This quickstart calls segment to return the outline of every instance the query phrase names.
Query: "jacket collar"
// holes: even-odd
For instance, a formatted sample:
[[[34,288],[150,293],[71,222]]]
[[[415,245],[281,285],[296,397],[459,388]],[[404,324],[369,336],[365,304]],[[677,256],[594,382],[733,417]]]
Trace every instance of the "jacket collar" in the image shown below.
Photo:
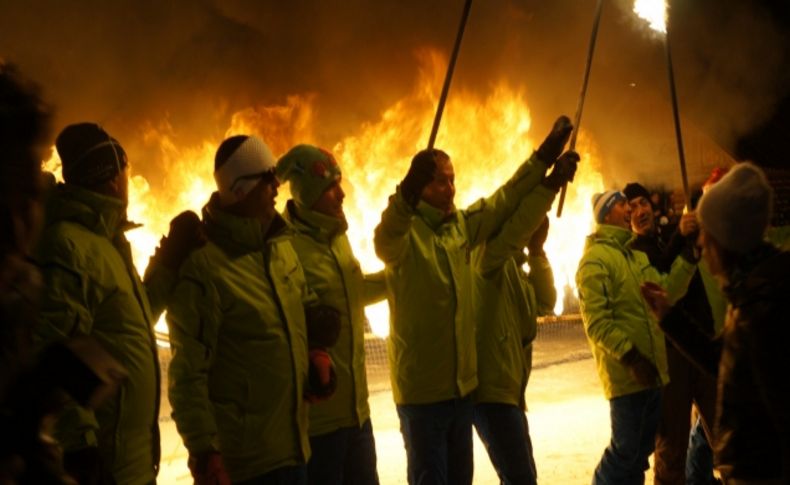
[[[284,218],[300,232],[307,234],[319,241],[327,243],[339,235],[344,234],[347,230],[348,226],[346,220],[333,217],[308,209],[304,208],[297,204],[293,200],[289,200],[286,205],[286,209],[283,214]]]
[[[442,226],[443,224],[457,219],[457,211],[453,211],[450,215],[445,215],[443,211],[434,207],[421,199],[416,208],[417,213],[425,220],[428,226],[435,230]]]
[[[618,247],[624,250],[628,249],[628,245],[634,237],[634,234],[628,229],[617,226],[605,224],[600,224],[596,226],[596,230],[592,237],[597,242],[607,243]]]
[[[60,183],[55,187],[47,202],[47,225],[62,221],[67,221],[79,224],[99,235],[112,239],[121,232],[140,226],[126,221],[126,209],[122,201],[117,198],[100,194],[78,186]]]
[[[260,221],[254,218],[236,216],[220,209],[218,193],[214,192],[202,211],[205,228],[209,239],[221,246],[234,251],[242,253],[259,250],[268,243],[287,235],[287,224],[280,215],[275,213],[274,218],[268,226],[264,226]]]

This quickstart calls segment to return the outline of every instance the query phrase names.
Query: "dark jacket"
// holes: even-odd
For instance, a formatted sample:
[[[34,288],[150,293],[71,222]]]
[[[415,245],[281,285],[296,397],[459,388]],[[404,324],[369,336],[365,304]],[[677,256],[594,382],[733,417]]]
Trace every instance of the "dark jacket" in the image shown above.
[[[787,356],[787,343],[790,339],[790,328],[786,314],[787,299],[790,294],[790,253],[767,246],[751,255],[750,259],[730,276],[730,286],[725,289],[730,305],[723,333],[717,340],[710,340],[695,327],[686,324],[689,315],[680,308],[673,309],[660,323],[669,337],[704,369],[718,377],[717,407],[713,446],[716,466],[726,478],[755,479],[780,479],[786,484],[790,479],[790,377],[790,360]]]

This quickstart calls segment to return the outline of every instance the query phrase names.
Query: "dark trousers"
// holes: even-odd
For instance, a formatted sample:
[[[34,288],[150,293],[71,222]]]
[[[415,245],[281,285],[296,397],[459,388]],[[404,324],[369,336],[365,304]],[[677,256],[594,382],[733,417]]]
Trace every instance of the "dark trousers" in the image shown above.
[[[655,435],[660,413],[661,389],[655,388],[610,399],[611,439],[594,473],[592,485],[643,485],[645,478],[644,473],[649,467],[648,458],[653,451],[655,442]]]
[[[374,437],[370,420],[367,419],[360,428],[355,426],[339,429],[330,433],[310,437],[312,455],[308,463],[308,480],[310,484],[321,485],[378,485],[379,481],[376,466],[376,454]]]
[[[500,479],[502,485],[536,485],[537,474],[526,415],[518,406],[499,403],[479,403],[474,406],[474,425],[480,437],[486,448],[492,463]]]
[[[696,404],[705,427],[710,430],[715,410],[716,382],[714,378],[702,372],[677,350],[674,345],[668,342],[666,347],[670,382],[663,390],[661,415],[656,436],[654,463],[655,485],[686,485],[686,466],[688,445],[691,428],[692,403]]]
[[[306,466],[289,466],[276,469],[263,475],[250,479],[239,482],[234,482],[234,485],[307,485],[307,470]]]
[[[468,397],[435,403],[397,406],[408,462],[408,484],[413,485],[471,485],[473,472],[472,418],[473,410],[472,401]]]

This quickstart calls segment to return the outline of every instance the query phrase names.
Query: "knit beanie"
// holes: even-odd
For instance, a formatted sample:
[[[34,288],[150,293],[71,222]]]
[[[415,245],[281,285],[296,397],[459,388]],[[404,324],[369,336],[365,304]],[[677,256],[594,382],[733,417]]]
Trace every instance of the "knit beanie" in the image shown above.
[[[608,214],[613,206],[619,201],[623,200],[623,201],[627,200],[625,196],[622,192],[614,190],[610,190],[605,192],[595,194],[592,199],[593,207],[593,213],[596,223],[603,224],[605,218]]]
[[[331,153],[323,149],[310,145],[302,144],[294,147],[277,161],[277,175],[281,180],[290,182],[290,191],[293,199],[299,206],[310,209],[329,186],[341,179],[341,170]]]
[[[640,197],[644,197],[652,204],[650,194],[648,190],[645,187],[638,183],[634,182],[626,185],[623,191],[626,198],[629,202],[634,199]]]
[[[215,157],[215,166],[214,177],[217,184],[221,206],[225,207],[241,200],[256,186],[265,175],[269,174],[274,175],[275,160],[269,148],[261,139],[254,136],[238,135],[227,139],[220,144]]]
[[[93,123],[79,123],[70,125],[63,129],[58,136],[55,143],[62,165],[63,178],[66,183],[90,187],[109,181],[124,169],[127,164],[126,154],[120,143],[97,124]]]
[[[746,162],[738,164],[719,180],[707,189],[698,204],[697,215],[701,227],[726,249],[738,253],[746,253],[758,246],[762,241],[772,215],[773,197],[773,190],[761,169],[751,163]]]

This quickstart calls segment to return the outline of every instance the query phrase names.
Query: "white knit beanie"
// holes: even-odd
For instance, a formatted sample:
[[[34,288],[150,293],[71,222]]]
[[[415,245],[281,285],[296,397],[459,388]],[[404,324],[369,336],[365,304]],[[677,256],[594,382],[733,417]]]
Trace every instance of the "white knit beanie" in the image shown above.
[[[723,177],[706,191],[698,203],[697,214],[701,227],[726,249],[738,253],[745,253],[755,248],[761,243],[772,216],[773,190],[761,169],[752,163],[745,162],[736,165]]]
[[[261,139],[254,136],[249,136],[223,160],[215,159],[215,168],[214,177],[217,184],[221,205],[226,206],[234,203],[244,198],[248,192],[258,184],[260,177],[269,172],[274,173],[275,165],[275,159],[270,149]]]

